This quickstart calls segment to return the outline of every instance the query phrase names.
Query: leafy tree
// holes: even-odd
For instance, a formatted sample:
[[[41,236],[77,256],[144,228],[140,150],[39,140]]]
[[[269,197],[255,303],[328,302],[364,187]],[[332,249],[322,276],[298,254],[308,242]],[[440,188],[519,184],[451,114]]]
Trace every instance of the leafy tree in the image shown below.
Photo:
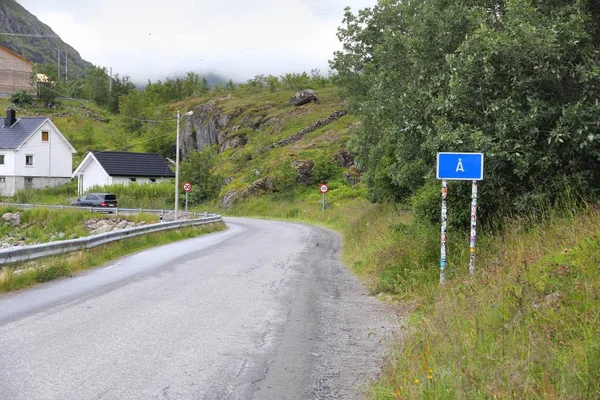
[[[190,97],[194,96],[196,97],[208,93],[210,89],[206,78],[200,78],[198,74],[194,72],[187,72],[187,75],[183,82],[183,91],[185,97]]]
[[[251,91],[256,92],[261,92],[267,85],[267,78],[263,75],[257,75],[253,78],[248,80],[245,86],[246,87]]]
[[[283,86],[288,88],[290,90],[300,90],[310,88],[310,79],[309,75],[305,72],[301,74],[293,73],[288,73],[281,77],[281,81]]]
[[[60,86],[57,77],[57,70],[55,65],[51,64],[36,64],[33,68],[30,80],[33,83],[37,82],[37,98],[47,104],[54,103],[59,94]]]
[[[496,212],[526,211],[554,201],[564,180],[581,183],[582,194],[593,196],[600,188],[600,171],[594,167],[600,160],[600,123],[596,117],[599,111],[600,79],[597,7],[594,2],[579,1],[501,0],[471,0],[463,2],[450,2],[446,0],[419,0],[407,2],[380,1],[375,7],[359,11],[355,16],[347,9],[343,26],[337,31],[344,48],[330,62],[336,82],[349,100],[351,109],[360,116],[362,122],[351,141],[361,166],[367,170],[366,177],[372,201],[404,200],[416,193],[434,174],[436,151],[482,151],[486,153],[486,179],[481,187],[480,202],[484,217]],[[456,194],[466,200],[470,191],[469,185],[461,185]]]
[[[232,91],[237,89],[237,86],[231,79],[226,83],[225,88],[227,90],[228,90]]]
[[[110,103],[111,99],[109,87],[109,77],[107,73],[106,68],[102,67],[93,66],[88,68],[87,67],[84,87],[88,99],[94,101],[97,105],[108,107]]]
[[[188,201],[192,203],[198,203],[202,201],[216,197],[222,184],[222,177],[214,172],[216,164],[218,151],[216,146],[212,146],[207,148],[200,152],[196,151],[191,152],[180,165],[180,175],[183,181],[191,182],[193,185],[193,191],[188,194]]]
[[[142,119],[147,118],[148,105],[147,101],[141,93],[136,90],[133,90],[119,97],[119,107],[123,125],[126,131],[131,132],[139,131],[143,125]]]
[[[131,92],[136,90],[135,85],[131,81],[129,76],[120,77],[117,73],[112,79],[112,88],[110,92],[110,97],[108,107],[111,112],[118,113],[120,110],[120,100],[121,96],[124,96]]]
[[[278,77],[271,75],[269,75],[266,79],[266,84],[270,92],[276,92],[280,90],[281,86],[281,84]]]

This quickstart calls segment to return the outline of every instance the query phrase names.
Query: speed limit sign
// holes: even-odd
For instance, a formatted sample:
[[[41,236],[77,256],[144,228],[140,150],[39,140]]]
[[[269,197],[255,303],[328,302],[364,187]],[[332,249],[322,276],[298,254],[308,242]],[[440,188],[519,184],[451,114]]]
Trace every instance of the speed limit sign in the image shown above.
[[[192,189],[192,184],[189,182],[185,182],[182,186],[183,190],[186,192],[190,192]]]
[[[320,188],[320,192],[324,194],[325,193],[327,193],[329,189],[328,185],[324,184],[321,184]]]

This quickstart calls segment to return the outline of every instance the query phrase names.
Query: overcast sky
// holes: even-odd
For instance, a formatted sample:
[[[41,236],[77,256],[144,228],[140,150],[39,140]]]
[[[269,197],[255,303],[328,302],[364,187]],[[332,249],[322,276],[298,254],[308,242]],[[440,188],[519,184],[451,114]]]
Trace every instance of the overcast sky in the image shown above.
[[[288,72],[300,72],[318,68],[325,75],[328,70],[328,61],[340,46],[335,34],[342,21],[344,6],[350,6],[353,11],[374,5],[376,0],[183,0],[173,1],[143,0],[16,0],[24,7],[53,29],[63,40],[79,51],[82,57],[96,65],[113,68],[113,73],[128,75],[136,82],[154,81],[193,70],[201,74],[211,72],[239,81],[244,81],[258,74],[281,75]]]

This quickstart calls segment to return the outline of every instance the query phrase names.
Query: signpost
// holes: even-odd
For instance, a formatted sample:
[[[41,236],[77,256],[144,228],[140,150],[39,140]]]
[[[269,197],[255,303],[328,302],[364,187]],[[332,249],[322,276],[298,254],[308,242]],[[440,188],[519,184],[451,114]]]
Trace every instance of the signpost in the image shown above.
[[[474,275],[476,252],[476,232],[477,210],[477,180],[483,180],[483,153],[446,153],[442,152],[437,154],[437,164],[436,173],[437,179],[442,179],[442,200],[441,223],[441,249],[440,272],[440,283],[444,283],[445,279],[445,270],[447,263],[446,241],[447,237],[447,180],[472,180],[471,221],[471,229],[470,250],[469,273]]]
[[[189,182],[185,182],[182,186],[182,188],[185,192],[185,210],[186,216],[187,218],[188,208],[188,194],[192,189],[192,184]]]
[[[326,184],[321,184],[320,187],[320,191],[322,194],[322,216],[324,215],[325,201],[325,193],[327,193],[329,189],[328,185]]]

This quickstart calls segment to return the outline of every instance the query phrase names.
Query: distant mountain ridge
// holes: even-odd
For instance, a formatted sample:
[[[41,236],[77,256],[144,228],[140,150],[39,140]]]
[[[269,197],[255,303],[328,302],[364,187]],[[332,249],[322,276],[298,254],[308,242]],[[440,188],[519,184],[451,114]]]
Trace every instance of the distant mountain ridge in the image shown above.
[[[69,77],[77,78],[84,76],[85,69],[93,64],[83,59],[75,49],[66,43],[47,25],[42,22],[14,0],[0,0],[0,45],[5,47],[35,63],[44,64],[57,64],[58,50],[61,54],[61,77],[65,72],[65,52],[68,56],[68,71]],[[1,33],[7,33],[33,36],[18,36],[4,35]]]

